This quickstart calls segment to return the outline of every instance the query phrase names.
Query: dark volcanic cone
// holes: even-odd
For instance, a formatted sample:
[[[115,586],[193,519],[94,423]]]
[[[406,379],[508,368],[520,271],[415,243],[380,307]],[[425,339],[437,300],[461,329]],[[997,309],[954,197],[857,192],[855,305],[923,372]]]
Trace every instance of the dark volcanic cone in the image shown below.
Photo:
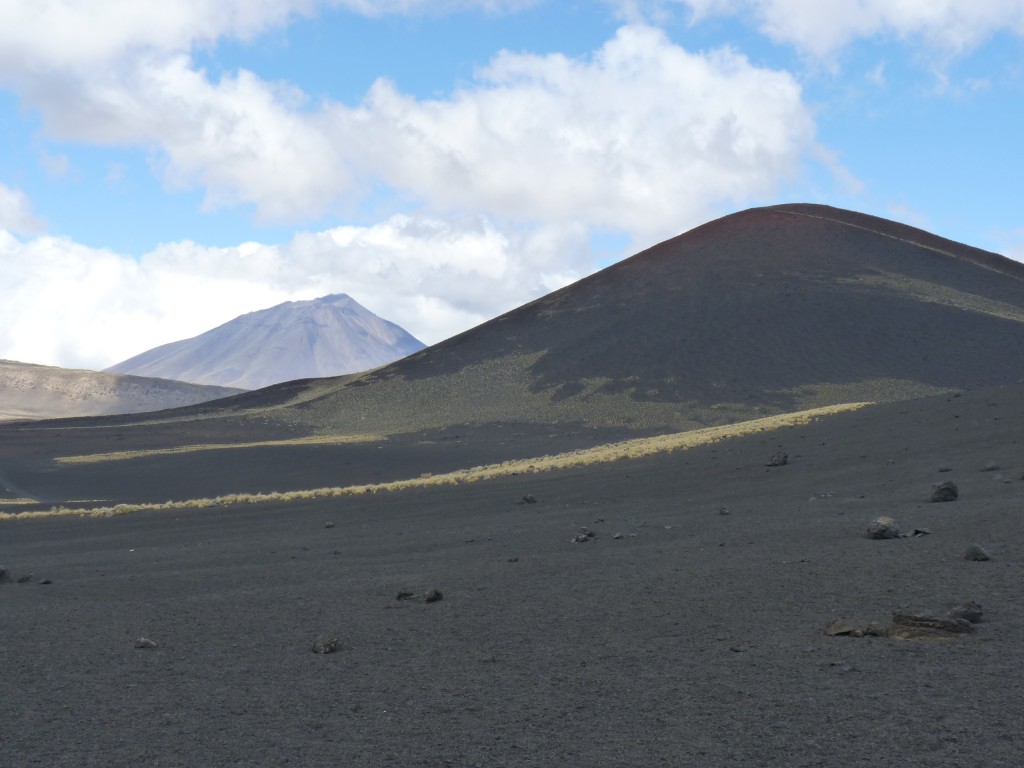
[[[457,422],[528,421],[682,427],[845,401],[905,399],[949,389],[1006,384],[1024,378],[1024,264],[879,218],[817,205],[789,205],[745,211],[711,222],[460,335],[354,381],[340,382],[337,391],[301,407],[318,422],[345,424],[355,411],[388,429]]]

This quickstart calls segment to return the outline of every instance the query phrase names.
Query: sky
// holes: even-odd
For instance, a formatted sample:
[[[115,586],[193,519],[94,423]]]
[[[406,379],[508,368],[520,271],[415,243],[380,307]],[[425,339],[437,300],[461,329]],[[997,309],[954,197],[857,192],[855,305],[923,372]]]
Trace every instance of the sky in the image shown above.
[[[200,0],[4,0],[0,5],[0,358],[98,370],[163,343],[194,336],[250,310],[344,292],[430,345],[707,221],[752,206],[792,202],[825,203],[894,219],[1024,261],[1024,0]]]

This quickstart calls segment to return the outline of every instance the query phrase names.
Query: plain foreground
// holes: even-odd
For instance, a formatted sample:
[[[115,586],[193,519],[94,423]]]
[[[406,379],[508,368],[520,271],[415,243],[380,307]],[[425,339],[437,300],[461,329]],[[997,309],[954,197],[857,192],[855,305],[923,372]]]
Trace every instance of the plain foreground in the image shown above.
[[[0,710],[0,765],[9,766],[658,766],[1019,766],[1024,749],[1024,602],[1024,535],[1024,390],[1018,387],[874,407],[794,428],[637,460],[474,483],[299,503],[139,513],[115,518],[14,520],[0,524],[0,561],[15,581],[0,584]],[[904,640],[826,636],[822,628],[833,617],[863,625],[899,610],[939,612],[966,599],[981,603],[985,617],[973,633],[950,639]],[[870,519],[893,515],[905,530],[928,529],[927,535],[878,542],[863,535]],[[930,504],[931,485],[945,479],[959,485],[959,501]],[[337,653],[314,655],[311,645],[323,633],[338,638]],[[419,595],[432,588],[444,593],[439,602],[395,599],[401,590]],[[989,550],[991,561],[966,561],[961,555],[971,543]],[[764,465],[780,449],[790,456],[786,466]],[[140,637],[156,640],[156,648],[135,648]],[[582,527],[594,537],[573,544]]]

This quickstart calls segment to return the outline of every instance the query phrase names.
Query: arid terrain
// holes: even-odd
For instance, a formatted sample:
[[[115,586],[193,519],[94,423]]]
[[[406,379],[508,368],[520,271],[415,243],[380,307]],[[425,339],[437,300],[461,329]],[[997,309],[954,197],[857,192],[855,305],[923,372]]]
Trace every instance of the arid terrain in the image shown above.
[[[818,205],[751,210],[710,223],[489,323],[370,374],[295,382],[161,414],[9,424],[0,427],[0,551],[4,685],[0,765],[481,766],[1020,766],[1024,673],[1021,669],[1024,477],[1024,265],[890,222]],[[951,631],[893,632],[893,614],[919,616]],[[904,536],[869,539],[869,523],[893,517]],[[951,607],[978,603],[982,619],[949,623]],[[932,502],[934,485],[954,482],[956,501]]]
[[[216,386],[203,386],[165,379],[94,372],[0,360],[0,422],[63,417],[147,412],[190,405],[226,397],[244,391],[236,388]]]

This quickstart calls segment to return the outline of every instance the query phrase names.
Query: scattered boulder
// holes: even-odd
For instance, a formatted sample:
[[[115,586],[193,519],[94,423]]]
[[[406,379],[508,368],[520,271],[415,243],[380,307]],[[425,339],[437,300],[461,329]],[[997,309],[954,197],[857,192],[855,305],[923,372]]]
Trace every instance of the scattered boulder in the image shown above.
[[[982,619],[983,613],[982,606],[975,601],[969,601],[955,605],[946,612],[946,617],[957,619],[963,619],[973,624],[979,623]]]
[[[399,600],[411,600],[420,601],[426,603],[431,603],[443,600],[443,595],[438,589],[430,589],[423,593],[417,594],[411,591],[403,590],[398,593],[396,599]]]
[[[134,645],[135,649],[155,649],[159,647],[159,643],[152,639],[143,636],[136,639]]]
[[[781,451],[779,451],[771,456],[769,460],[766,462],[765,466],[772,467],[776,467],[783,466],[788,464],[788,455]]]
[[[934,639],[949,638],[973,632],[973,622],[966,616],[976,616],[979,621],[981,608],[975,603],[967,603],[950,610],[945,616],[936,616],[920,613],[909,614],[903,613],[892,613],[892,622],[886,626],[874,621],[863,628],[841,619],[831,619],[824,627],[825,634],[832,636],[865,637],[882,637],[894,639]],[[954,612],[962,608],[965,615]]]
[[[951,481],[945,481],[932,486],[931,502],[950,502],[958,499],[958,489],[955,483]]]
[[[901,537],[898,525],[894,518],[886,516],[882,516],[871,521],[867,528],[867,537],[873,539],[892,539]]]
[[[963,552],[963,559],[970,561],[987,561],[991,560],[991,555],[981,546],[977,544],[972,544]]]
[[[575,544],[585,543],[594,538],[595,534],[588,528],[582,527],[577,534],[572,537],[571,542]]]
[[[862,636],[862,630],[849,622],[841,619],[831,619],[825,626],[824,630],[826,635],[833,636]]]
[[[336,637],[328,635],[320,635],[313,643],[312,648],[312,652],[316,654],[326,654],[335,653],[339,648],[339,642]]]
[[[925,614],[911,614],[893,613],[892,620],[887,636],[897,639],[916,639],[939,638],[971,633],[974,629],[971,622],[962,618],[932,616]]]

